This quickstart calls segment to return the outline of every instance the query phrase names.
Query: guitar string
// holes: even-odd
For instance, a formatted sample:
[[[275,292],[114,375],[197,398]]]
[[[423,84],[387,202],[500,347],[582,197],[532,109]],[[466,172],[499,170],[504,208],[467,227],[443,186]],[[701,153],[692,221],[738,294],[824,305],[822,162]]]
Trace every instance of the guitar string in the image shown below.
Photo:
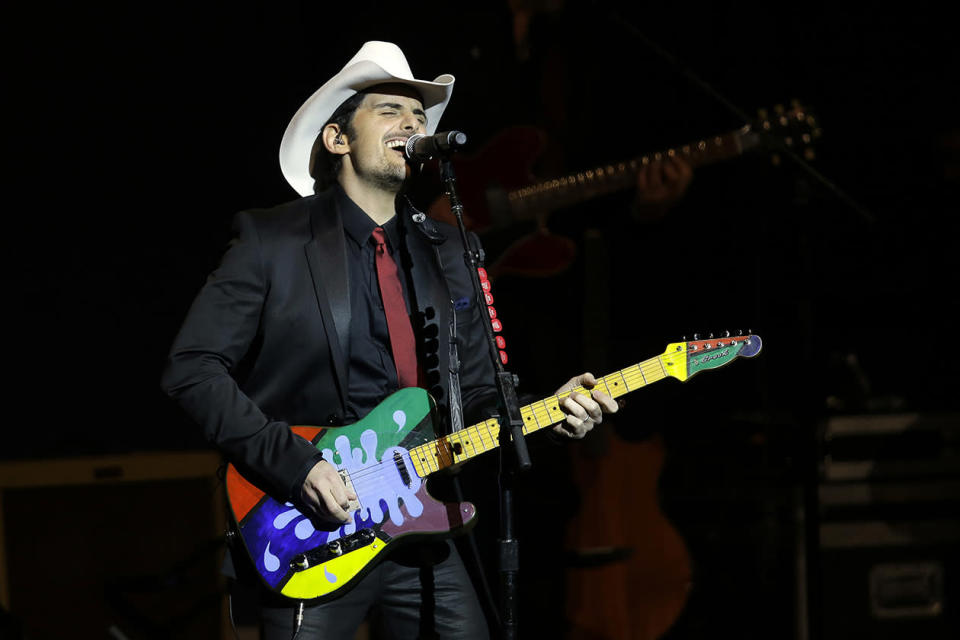
[[[471,426],[459,432],[440,437],[407,450],[408,457],[418,477],[424,478],[437,471],[469,460],[499,447],[499,442],[491,428],[499,432],[499,424],[490,425],[485,421]],[[609,379],[623,378],[628,390],[618,395],[623,395],[670,376],[664,371],[663,362],[665,357],[688,354],[689,350],[683,349],[659,355],[601,377],[594,389],[603,386],[610,390]],[[525,435],[563,422],[565,418],[553,421],[550,408],[538,410],[549,419],[547,424],[541,424],[536,406],[545,404],[550,400],[561,401],[574,392],[584,393],[588,390],[581,386],[569,391],[542,399],[523,407],[536,420],[536,424],[524,425]],[[370,476],[381,477],[380,465],[387,464],[382,459],[348,476],[355,489],[369,487],[367,480]],[[414,453],[417,449],[425,453],[427,457],[419,457],[422,467],[427,469],[435,464],[437,468],[422,476],[417,472]],[[461,453],[456,453],[450,442],[454,438],[460,439]],[[477,436],[464,441],[461,435],[469,431],[475,431]],[[485,426],[491,439],[490,445],[485,439],[481,430]],[[744,340],[731,340],[731,344],[744,342],[749,336],[743,336]],[[473,448],[474,453],[466,452],[465,444]],[[477,451],[477,439],[483,451]],[[656,377],[651,382],[649,377]]]
[[[499,430],[499,424],[489,425],[485,421],[470,426],[455,434],[440,437],[407,450],[408,457],[415,473],[422,478],[452,465],[461,463],[498,448],[499,443],[490,429]],[[599,378],[594,388],[610,387],[609,378],[622,378],[629,389],[621,395],[648,385],[649,374],[660,375],[653,382],[669,377],[662,365],[664,357],[687,354],[690,350],[684,349],[653,357],[650,359],[627,367]],[[565,417],[553,421],[550,409],[540,410],[547,418],[551,418],[547,424],[541,424],[535,405],[545,404],[552,399],[560,402],[574,392],[584,393],[588,390],[581,386],[566,392],[545,398],[523,407],[535,418],[536,424],[524,425],[525,435],[562,423]],[[355,489],[370,486],[366,481],[371,475],[378,479],[382,474],[379,466],[387,463],[382,460],[348,475]],[[422,476],[416,471],[415,457],[412,452],[419,450],[427,453],[427,457],[419,457],[424,469],[436,464],[437,469]],[[469,445],[475,452],[471,454],[456,453],[449,442],[451,438],[460,438],[461,451],[465,451],[465,445]],[[478,436],[466,441],[462,440],[462,433],[474,430]],[[481,429],[485,427],[493,440],[489,445],[484,438]],[[477,445],[473,443],[478,440],[482,451],[477,451]],[[431,452],[436,459],[431,463]],[[732,340],[731,344],[744,341]],[[629,375],[634,383],[626,380]],[[462,460],[457,460],[457,456],[462,456]]]
[[[442,463],[438,470],[457,463],[455,459],[459,454],[454,453],[452,447],[444,447],[440,443],[460,434],[464,431],[475,430],[480,434],[481,445],[485,450],[465,457],[462,462],[497,448],[498,444],[487,445],[483,438],[483,434],[478,432],[482,426],[487,426],[485,421],[471,426],[456,434],[441,437],[408,450],[412,463],[414,456],[409,452],[427,446],[428,452],[435,449],[444,451],[447,455],[436,454],[438,465]],[[649,360],[629,366],[621,370],[602,377],[594,388],[600,387],[601,383],[609,387],[604,381],[611,377],[621,377],[626,380],[630,369],[637,369],[631,376],[635,383],[641,383],[636,386],[627,382],[627,387],[632,387],[628,392],[646,386],[648,376],[642,375],[645,370],[647,374],[660,373],[661,366],[657,363],[663,356],[657,356]],[[374,467],[385,464],[382,460],[377,463],[360,470],[348,476],[355,488],[360,485],[368,486],[363,481],[371,475],[380,476],[380,470]],[[574,392],[586,392],[586,388],[578,387],[569,391],[546,398],[522,407],[536,416],[537,410],[531,407],[545,403],[549,400],[554,399],[561,401]],[[525,429],[529,428],[528,434],[538,430],[562,423],[564,418],[557,420],[552,420],[547,424],[539,424],[524,426]],[[549,418],[551,413],[548,408],[545,412]],[[470,443],[470,444],[476,452],[476,446]],[[422,457],[421,462],[427,462]],[[687,353],[685,351],[673,353]],[[446,460],[442,458],[448,458],[450,463]],[[493,428],[499,429],[499,425]],[[461,441],[461,447],[465,444]],[[428,462],[423,466],[429,466]],[[491,437],[495,434],[491,433]]]

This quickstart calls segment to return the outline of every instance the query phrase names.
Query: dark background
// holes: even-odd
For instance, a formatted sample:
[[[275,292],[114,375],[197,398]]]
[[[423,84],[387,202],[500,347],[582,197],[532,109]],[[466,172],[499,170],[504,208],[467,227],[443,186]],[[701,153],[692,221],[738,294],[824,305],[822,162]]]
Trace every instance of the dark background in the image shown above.
[[[958,409],[953,333],[958,310],[957,205],[960,154],[955,37],[945,16],[921,3],[891,9],[718,3],[703,7],[571,2],[537,20],[535,44],[562,56],[558,74],[566,117],[551,133],[564,149],[558,164],[571,171],[737,128],[744,122],[644,43],[648,37],[747,114],[795,98],[809,106],[824,130],[811,165],[860,207],[855,208],[798,166],[759,155],[697,170],[687,195],[661,220],[641,224],[629,217],[629,193],[558,213],[553,227],[578,242],[581,257],[567,272],[549,280],[506,278],[495,284],[514,368],[530,389],[546,391],[586,367],[598,373],[650,357],[684,335],[750,327],[766,341],[760,358],[634,399],[616,426],[621,437],[641,441],[659,432],[675,465],[664,472],[664,504],[704,567],[716,556],[696,538],[733,538],[744,531],[688,496],[724,486],[732,493],[771,489],[756,504],[773,505],[811,473],[816,425],[833,412],[952,412]],[[544,123],[555,106],[539,99],[538,56],[522,70],[513,55],[508,7],[457,9],[457,2],[343,4],[279,2],[157,3],[10,10],[5,86],[11,175],[6,210],[7,421],[0,445],[3,460],[32,460],[145,450],[203,448],[198,432],[158,391],[164,355],[192,298],[224,248],[234,212],[293,199],[276,160],[280,137],[295,109],[369,39],[399,43],[418,78],[453,73],[458,81],[442,126],[467,131],[474,151],[504,126]],[[583,358],[584,291],[597,285],[584,278],[583,233],[598,228],[612,274],[603,288],[609,314],[599,357]],[[764,559],[750,545],[735,556],[745,568],[741,593],[769,599],[767,610],[791,610],[795,578],[784,540]],[[755,626],[764,637],[788,637],[772,622]],[[701,620],[726,620],[707,605],[698,603]],[[731,610],[720,586],[709,600]],[[774,522],[779,515],[753,516],[751,522]],[[743,472],[761,459],[759,476]]]

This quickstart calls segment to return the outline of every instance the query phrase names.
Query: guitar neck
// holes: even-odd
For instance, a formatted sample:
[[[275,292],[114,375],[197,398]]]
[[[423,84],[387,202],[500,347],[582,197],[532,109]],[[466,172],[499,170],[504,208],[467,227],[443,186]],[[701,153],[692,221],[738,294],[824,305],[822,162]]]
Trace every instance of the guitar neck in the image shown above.
[[[468,460],[499,447],[500,425],[494,417],[485,421],[411,449],[410,455],[418,474],[422,477]],[[599,379],[596,387],[614,398],[624,395],[668,376],[662,355],[620,370]],[[521,407],[520,412],[524,422],[523,431],[525,435],[562,422],[567,414],[560,409],[561,401],[572,393],[590,394],[582,386]]]
[[[749,124],[740,129],[673,148],[637,157],[628,161],[602,166],[538,183],[506,193],[512,211],[518,219],[531,218],[542,212],[561,206],[569,206],[598,196],[633,187],[636,182],[636,176],[641,167],[672,157],[682,158],[693,167],[706,165],[738,157],[757,143]]]

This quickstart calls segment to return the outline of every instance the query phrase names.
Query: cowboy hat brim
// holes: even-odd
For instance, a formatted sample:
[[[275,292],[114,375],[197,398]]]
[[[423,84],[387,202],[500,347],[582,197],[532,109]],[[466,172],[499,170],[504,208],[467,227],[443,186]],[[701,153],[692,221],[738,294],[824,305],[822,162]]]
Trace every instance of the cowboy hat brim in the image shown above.
[[[309,174],[310,155],[318,135],[338,107],[347,99],[359,92],[376,85],[390,83],[407,85],[416,89],[421,95],[427,121],[426,126],[428,134],[433,134],[452,94],[454,77],[448,74],[439,75],[433,82],[398,76],[391,73],[372,60],[362,60],[345,67],[306,100],[291,120],[286,129],[280,147],[280,163],[283,174],[290,185],[302,196],[312,195],[314,191],[314,178]]]

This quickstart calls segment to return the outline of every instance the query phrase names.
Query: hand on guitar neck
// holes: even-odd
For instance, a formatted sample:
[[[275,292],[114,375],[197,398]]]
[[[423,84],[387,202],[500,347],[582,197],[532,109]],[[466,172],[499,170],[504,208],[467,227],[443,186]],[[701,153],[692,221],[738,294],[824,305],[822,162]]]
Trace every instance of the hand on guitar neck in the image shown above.
[[[692,180],[693,170],[692,165],[679,157],[669,157],[641,166],[637,173],[636,193],[631,210],[634,220],[646,222],[658,220],[664,216],[674,204],[684,196]]]
[[[595,388],[597,380],[592,373],[587,372],[578,376],[573,377],[556,391],[555,395],[559,396],[580,387],[590,392],[589,396],[574,392],[562,400],[561,407],[567,415],[565,420],[553,428],[554,433],[576,439],[582,439],[596,425],[602,422],[604,413],[616,413],[619,408],[619,404],[607,394]]]

